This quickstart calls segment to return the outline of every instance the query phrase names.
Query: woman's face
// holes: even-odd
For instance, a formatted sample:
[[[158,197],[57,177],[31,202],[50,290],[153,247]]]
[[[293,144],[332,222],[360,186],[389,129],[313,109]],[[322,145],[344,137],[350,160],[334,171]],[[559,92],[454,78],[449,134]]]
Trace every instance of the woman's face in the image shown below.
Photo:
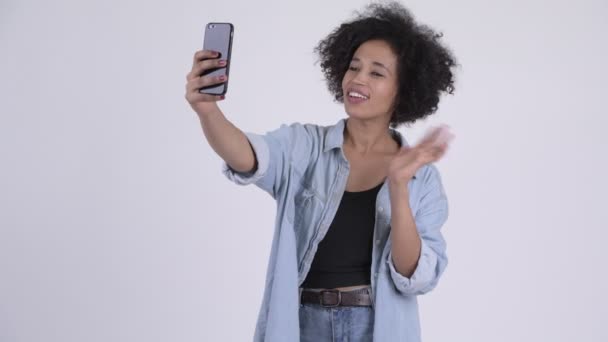
[[[345,110],[349,116],[364,119],[368,119],[385,116],[390,120],[395,97],[398,89],[397,58],[388,43],[382,40],[369,40],[360,45],[354,54],[348,69],[343,78],[342,82]]]

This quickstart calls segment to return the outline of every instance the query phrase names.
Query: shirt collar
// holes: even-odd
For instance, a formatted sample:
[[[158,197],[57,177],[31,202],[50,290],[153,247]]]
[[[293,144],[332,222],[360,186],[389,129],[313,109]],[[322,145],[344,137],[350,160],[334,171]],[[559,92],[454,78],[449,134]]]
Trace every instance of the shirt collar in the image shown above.
[[[334,125],[329,127],[328,131],[327,131],[324,143],[324,152],[328,151],[335,148],[341,148],[343,144],[344,140],[344,132],[346,125],[346,118],[342,118]],[[410,146],[406,140],[400,132],[394,129],[389,128],[390,132],[400,146]]]

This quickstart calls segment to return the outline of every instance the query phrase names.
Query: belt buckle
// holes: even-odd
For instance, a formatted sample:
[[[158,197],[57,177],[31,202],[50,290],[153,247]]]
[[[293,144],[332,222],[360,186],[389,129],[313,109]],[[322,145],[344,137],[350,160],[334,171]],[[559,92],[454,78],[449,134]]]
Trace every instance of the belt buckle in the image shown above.
[[[330,307],[328,308],[340,306],[341,302],[341,293],[339,290],[335,289],[331,289],[327,290],[321,290],[320,293],[320,305],[324,307]],[[325,304],[324,298],[325,299],[326,298],[324,294],[325,293],[336,293],[337,295],[337,300],[336,304]]]

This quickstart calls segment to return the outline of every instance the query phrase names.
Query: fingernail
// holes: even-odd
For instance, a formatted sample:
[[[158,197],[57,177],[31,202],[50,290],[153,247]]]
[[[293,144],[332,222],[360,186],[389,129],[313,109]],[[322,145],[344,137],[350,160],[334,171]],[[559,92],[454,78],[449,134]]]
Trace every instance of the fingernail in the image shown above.
[[[222,66],[226,65],[227,61],[225,60],[220,60],[218,64]]]
[[[223,76],[219,76],[219,80],[222,81],[224,81],[226,78],[226,76],[222,75]]]
[[[225,96],[223,95],[219,98],[223,100],[224,98],[225,100]]]

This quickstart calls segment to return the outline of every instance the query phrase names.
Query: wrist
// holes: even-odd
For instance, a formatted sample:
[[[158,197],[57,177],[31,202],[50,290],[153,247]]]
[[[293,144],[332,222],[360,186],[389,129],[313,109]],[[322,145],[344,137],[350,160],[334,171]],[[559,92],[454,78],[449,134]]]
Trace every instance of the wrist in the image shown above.
[[[219,116],[223,115],[223,114],[217,105],[215,108],[208,108],[204,110],[197,110],[195,111],[201,123],[203,124],[208,121],[218,117]]]
[[[202,120],[206,117],[215,115],[221,112],[216,102],[200,102],[193,108],[196,113],[201,120]]]
[[[388,184],[389,190],[391,194],[409,194],[409,189],[408,187],[409,179],[406,181],[390,180],[389,178]]]
[[[388,177],[388,183],[389,187],[401,188],[403,187],[407,188],[407,186],[410,181],[414,176],[415,172],[410,173],[412,174],[408,173],[406,176],[402,175],[401,174],[399,178]]]

